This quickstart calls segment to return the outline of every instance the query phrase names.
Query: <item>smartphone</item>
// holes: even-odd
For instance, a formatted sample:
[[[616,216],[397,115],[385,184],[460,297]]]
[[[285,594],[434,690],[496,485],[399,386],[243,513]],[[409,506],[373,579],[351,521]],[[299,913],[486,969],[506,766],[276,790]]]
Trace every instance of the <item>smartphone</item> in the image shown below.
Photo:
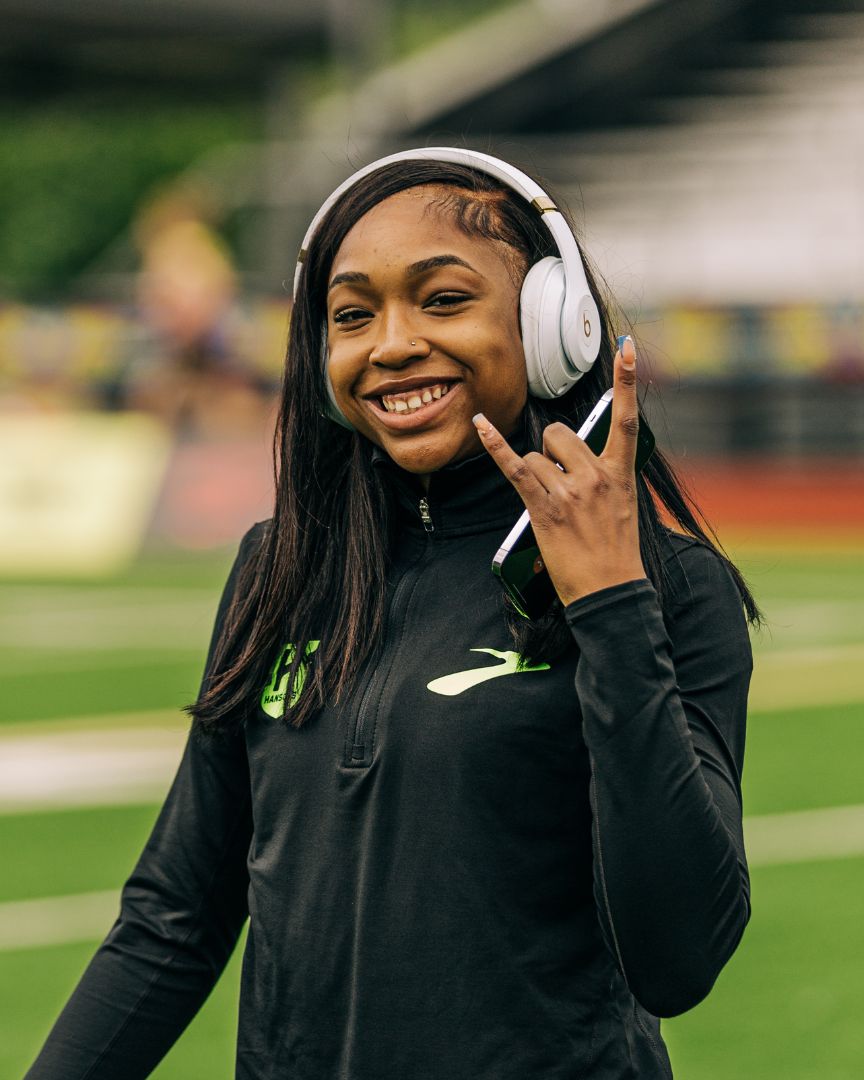
[[[508,534],[492,560],[492,571],[500,580],[518,613],[527,619],[537,619],[547,612],[556,596],[555,590],[544,564],[526,510]],[[599,455],[605,446],[610,430],[613,390],[609,389],[597,402],[577,434],[595,454]],[[637,444],[635,470],[637,475],[653,453],[655,442],[653,434],[645,421],[640,417]]]

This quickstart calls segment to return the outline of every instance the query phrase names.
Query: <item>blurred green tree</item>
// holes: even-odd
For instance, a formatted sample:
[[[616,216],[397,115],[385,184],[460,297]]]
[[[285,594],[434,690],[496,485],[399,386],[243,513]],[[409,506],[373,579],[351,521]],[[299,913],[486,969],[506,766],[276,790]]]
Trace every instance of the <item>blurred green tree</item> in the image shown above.
[[[222,143],[259,136],[259,106],[254,100],[212,104],[156,98],[143,101],[131,99],[82,106],[72,103],[0,104],[0,299],[47,300],[61,297],[69,281],[82,271],[129,224],[141,199],[157,184],[182,171],[202,153]]]

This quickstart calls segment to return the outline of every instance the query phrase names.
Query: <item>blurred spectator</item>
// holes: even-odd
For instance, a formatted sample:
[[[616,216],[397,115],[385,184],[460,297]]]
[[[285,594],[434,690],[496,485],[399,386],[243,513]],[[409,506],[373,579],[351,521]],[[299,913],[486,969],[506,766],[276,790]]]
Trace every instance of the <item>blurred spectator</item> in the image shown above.
[[[108,403],[116,407],[138,409],[158,415],[181,436],[201,437],[258,433],[268,417],[272,385],[250,366],[242,350],[243,318],[237,302],[236,278],[228,252],[216,234],[205,222],[202,209],[190,194],[163,193],[143,209],[133,232],[142,258],[137,290],[140,325],[116,381],[108,389]]]
[[[72,356],[74,341],[69,329],[69,321],[61,310],[33,306],[11,305],[0,311],[0,412],[52,413],[95,406],[93,387],[76,377]]]

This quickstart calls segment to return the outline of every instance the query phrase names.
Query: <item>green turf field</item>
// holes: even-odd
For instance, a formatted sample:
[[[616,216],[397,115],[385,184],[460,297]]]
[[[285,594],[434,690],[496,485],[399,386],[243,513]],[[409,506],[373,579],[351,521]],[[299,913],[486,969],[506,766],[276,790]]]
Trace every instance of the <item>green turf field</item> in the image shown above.
[[[857,1080],[864,1075],[864,922],[860,915],[864,890],[864,815],[833,816],[826,807],[864,807],[864,615],[864,554],[849,546],[821,551],[764,546],[734,550],[767,613],[770,627],[754,641],[757,657],[745,776],[745,809],[752,825],[754,916],[743,943],[706,1003],[664,1026],[678,1080]],[[0,583],[0,748],[54,745],[62,737],[64,752],[86,753],[116,728],[152,736],[154,754],[171,753],[184,725],[177,708],[193,698],[227,557],[161,557],[148,558],[119,580],[101,584]],[[0,794],[0,843],[5,871],[0,879],[0,1078],[20,1077],[113,916],[117,892],[157,812],[158,784],[136,801],[114,800],[109,788],[100,805],[69,805],[52,790],[45,806],[29,807]],[[160,1080],[217,1080],[231,1077],[240,951],[196,1021],[155,1075]],[[43,909],[32,900],[62,897],[58,906]]]

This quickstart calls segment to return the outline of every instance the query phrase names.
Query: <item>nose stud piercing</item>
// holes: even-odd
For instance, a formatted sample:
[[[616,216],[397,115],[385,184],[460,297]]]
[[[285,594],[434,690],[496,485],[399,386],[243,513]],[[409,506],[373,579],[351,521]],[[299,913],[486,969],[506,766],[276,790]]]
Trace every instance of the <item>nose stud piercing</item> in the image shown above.
[[[412,340],[410,343],[410,344],[412,347],[416,346],[416,341]]]

